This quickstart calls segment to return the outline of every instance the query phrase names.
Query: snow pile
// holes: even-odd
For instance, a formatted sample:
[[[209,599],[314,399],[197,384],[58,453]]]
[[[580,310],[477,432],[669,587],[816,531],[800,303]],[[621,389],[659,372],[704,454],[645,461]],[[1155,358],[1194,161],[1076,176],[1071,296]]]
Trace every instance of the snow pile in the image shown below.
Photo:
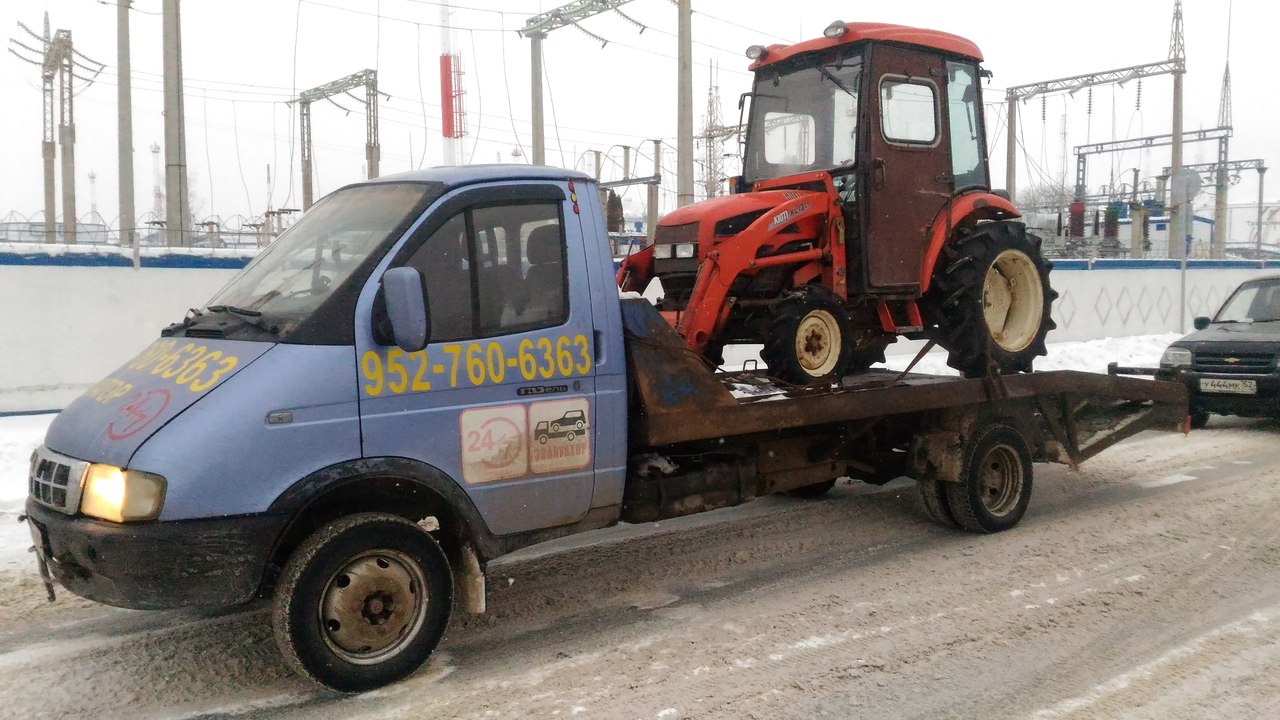
[[[1072,370],[1105,373],[1109,363],[1116,362],[1123,366],[1155,367],[1167,346],[1182,337],[1178,332],[1118,338],[1105,338],[1097,340],[1049,343],[1047,355],[1034,361],[1035,371]],[[913,372],[943,375],[957,375],[957,371],[946,365],[946,351],[935,347],[913,368]],[[889,355],[884,366],[896,370],[904,370],[916,355],[912,354]]]

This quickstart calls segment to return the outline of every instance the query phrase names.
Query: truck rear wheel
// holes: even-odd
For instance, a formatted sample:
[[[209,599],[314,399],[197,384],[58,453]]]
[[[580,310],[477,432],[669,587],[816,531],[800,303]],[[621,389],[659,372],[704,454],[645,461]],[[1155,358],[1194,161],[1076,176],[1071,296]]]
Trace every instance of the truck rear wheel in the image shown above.
[[[283,569],[274,597],[272,618],[275,639],[288,665],[296,672],[334,690],[358,693],[407,677],[427,660],[443,635],[452,607],[452,578],[446,556],[434,538],[412,522],[401,517],[378,513],[358,513],[339,519],[317,530],[299,546]]]
[[[964,529],[972,532],[989,533],[999,532],[1016,526],[1026,512],[1032,489],[1032,463],[1030,451],[1023,436],[1013,428],[1002,423],[979,426],[965,443],[958,481],[944,482],[947,506],[955,522]]]
[[[944,484],[935,479],[917,479],[917,491],[926,517],[939,524],[952,529],[959,527],[947,504],[947,499]]]
[[[994,369],[1000,372],[1031,372],[1034,357],[1046,354],[1045,337],[1055,325],[1051,318],[1051,305],[1057,294],[1049,285],[1050,264],[1040,254],[1040,239],[1027,233],[1023,224],[1015,222],[992,222],[978,227],[967,235],[948,244],[939,258],[928,295],[940,331],[937,340],[949,353],[948,364],[968,377],[980,377]]]
[[[851,323],[845,310],[833,293],[819,286],[806,286],[795,291],[778,303],[761,356],[768,366],[770,375],[787,383],[805,385],[827,382],[842,376],[850,364],[853,349]]]

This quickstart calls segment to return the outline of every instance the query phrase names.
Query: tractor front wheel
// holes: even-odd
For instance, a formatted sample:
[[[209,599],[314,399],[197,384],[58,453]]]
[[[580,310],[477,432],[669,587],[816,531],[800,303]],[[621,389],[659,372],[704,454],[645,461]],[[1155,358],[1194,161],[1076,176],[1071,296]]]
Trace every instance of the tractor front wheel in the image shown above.
[[[768,366],[770,375],[787,383],[805,385],[829,382],[842,376],[849,367],[853,353],[851,322],[843,306],[831,292],[819,286],[808,286],[792,292],[776,306],[773,321],[760,356]]]
[[[1031,372],[1034,357],[1046,354],[1045,337],[1055,325],[1050,316],[1052,302],[1058,295],[1050,288],[1048,275],[1052,265],[1041,256],[1039,238],[1027,233],[1023,224],[1015,222],[993,222],[982,225],[947,245],[938,259],[928,297],[938,329],[937,341],[949,352],[948,364],[968,377],[978,377],[993,372]]]

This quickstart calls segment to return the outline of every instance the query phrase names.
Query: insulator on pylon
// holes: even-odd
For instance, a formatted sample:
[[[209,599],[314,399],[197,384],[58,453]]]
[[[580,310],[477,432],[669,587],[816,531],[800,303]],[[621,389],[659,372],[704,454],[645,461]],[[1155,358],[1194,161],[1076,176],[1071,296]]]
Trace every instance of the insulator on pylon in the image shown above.
[[[1042,124],[1046,122],[1047,115],[1046,104],[1046,96],[1041,95],[1042,105],[1041,110],[1042,120]]]
[[[1087,114],[1092,116],[1093,104],[1093,89],[1091,86],[1088,90],[1087,99]]]
[[[1139,78],[1137,86],[1136,96],[1135,111],[1139,110],[1141,109],[1142,93],[1142,89],[1143,87],[1141,78]]]

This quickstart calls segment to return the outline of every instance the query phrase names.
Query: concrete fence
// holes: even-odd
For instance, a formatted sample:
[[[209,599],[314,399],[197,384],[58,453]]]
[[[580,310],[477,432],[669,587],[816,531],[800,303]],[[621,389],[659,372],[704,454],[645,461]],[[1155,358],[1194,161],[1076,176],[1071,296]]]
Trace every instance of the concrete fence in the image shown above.
[[[180,320],[188,308],[201,306],[223,286],[248,259],[233,253],[143,256],[139,269],[120,256],[76,253],[15,252],[0,245],[0,413],[59,408],[142,349],[167,325]],[[1058,260],[1050,280],[1061,295],[1053,308],[1058,327],[1048,338],[1054,342],[1189,330],[1193,316],[1212,314],[1240,281],[1269,272],[1280,273],[1280,263],[1245,261],[1190,261],[1185,274],[1186,310],[1180,313],[1183,271],[1177,261]],[[908,344],[898,343],[893,349],[906,352]]]

